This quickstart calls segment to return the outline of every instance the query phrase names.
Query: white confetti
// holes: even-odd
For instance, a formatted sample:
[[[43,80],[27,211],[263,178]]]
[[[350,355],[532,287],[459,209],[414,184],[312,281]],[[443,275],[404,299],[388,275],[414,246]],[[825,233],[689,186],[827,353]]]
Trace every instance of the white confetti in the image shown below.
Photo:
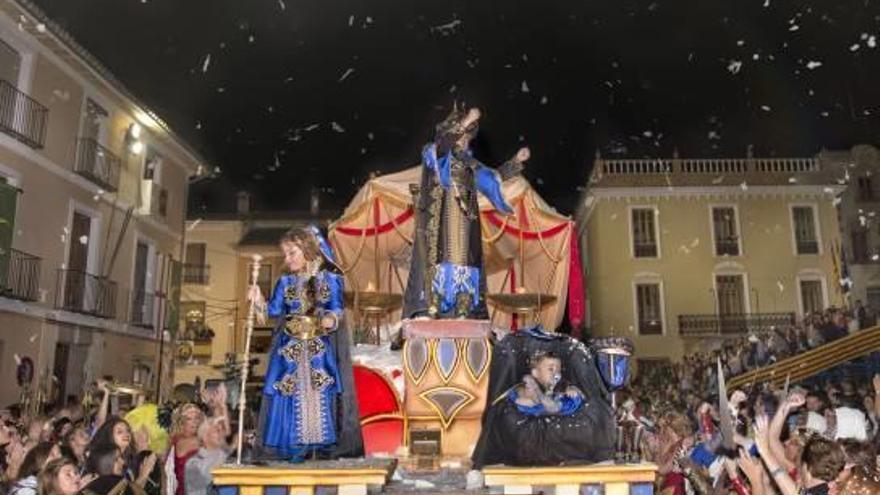
[[[789,31],[793,32],[799,30],[799,26],[796,24],[794,24],[790,26]]]
[[[279,7],[280,7],[282,11],[285,11],[286,9],[286,5],[284,1],[282,0],[278,0]]]
[[[314,124],[312,124],[304,128],[305,131],[309,131],[310,132],[319,128],[320,126],[320,124],[316,123]]]
[[[792,184],[797,183],[797,178],[795,177],[789,177],[788,182]]]
[[[745,41],[741,39],[736,42],[737,46],[744,46],[745,42]]]
[[[348,21],[348,26],[351,27],[353,26],[354,21],[355,17],[354,15],[350,15]]]
[[[253,35],[249,35],[248,41],[250,42],[248,43],[254,43],[255,41],[255,36]]]
[[[331,126],[334,131],[340,133],[344,133],[345,129],[339,124],[337,122],[333,121],[332,123],[331,121]]]
[[[740,185],[741,190],[743,191],[747,191],[748,187],[748,186],[747,182],[743,181]]]
[[[46,31],[46,27],[45,24],[41,23],[38,23],[36,26],[36,30],[41,33],[43,33]]]
[[[540,101],[540,104],[543,105],[549,104],[548,103],[549,99],[548,98],[546,95],[544,97],[543,95]]]
[[[86,235],[81,235],[78,240],[82,245],[86,245],[88,242],[88,236]]]
[[[201,121],[197,121],[195,128],[198,130],[200,130],[202,128],[202,124]]]
[[[521,92],[524,93],[529,93],[530,90],[528,85],[526,81],[524,79],[521,84]]]
[[[353,73],[354,73],[355,69],[351,68],[348,68],[342,75],[339,79],[338,82],[342,82],[343,81],[347,78]]]
[[[203,220],[200,218],[198,218],[192,222],[187,228],[187,231],[191,231],[197,227],[201,222]]]
[[[716,140],[721,139],[721,138],[720,134],[716,131],[715,130],[711,130],[708,134],[708,139],[712,139]]]
[[[785,288],[784,284],[779,280],[777,280],[777,286],[780,292],[784,292]]]
[[[448,23],[436,26],[430,28],[430,32],[435,32],[435,31],[439,32],[444,35],[454,31],[456,27],[462,24],[462,22],[460,19],[456,19]]]
[[[202,73],[206,73],[209,67],[211,60],[211,54],[207,54],[205,58],[204,59],[202,66]]]
[[[852,45],[851,45],[849,49],[852,52],[858,51],[860,48],[860,44],[856,43]]]
[[[712,182],[713,185],[717,185],[723,182],[724,178],[724,176],[723,175],[713,179]]]
[[[764,8],[768,8],[770,5],[770,0],[765,0],[765,1],[763,5]]]
[[[737,60],[731,60],[728,65],[727,70],[731,72],[732,74],[736,74],[741,70],[742,66],[742,62]]]
[[[766,105],[763,105],[759,108],[764,111],[766,112],[770,112],[772,108]]]
[[[818,61],[809,61],[806,65],[807,69],[812,70],[822,66],[822,62]]]
[[[652,131],[648,130],[647,130],[642,133],[644,137],[649,138],[651,138],[653,135]]]
[[[870,35],[872,36],[869,36],[866,42],[866,45],[870,48],[876,48],[877,44],[875,35]]]

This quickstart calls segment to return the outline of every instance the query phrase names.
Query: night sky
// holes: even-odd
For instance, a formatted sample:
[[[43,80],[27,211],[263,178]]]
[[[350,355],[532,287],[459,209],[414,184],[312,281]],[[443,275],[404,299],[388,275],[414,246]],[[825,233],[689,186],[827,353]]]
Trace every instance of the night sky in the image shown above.
[[[197,184],[191,197],[191,213],[234,210],[234,191],[251,190],[260,209],[306,209],[309,189],[321,186],[324,206],[343,207],[372,171],[393,172],[418,163],[420,148],[455,100],[482,107],[484,114],[475,154],[487,164],[500,164],[524,144],[533,150],[526,174],[547,202],[569,214],[587,178],[597,149],[606,157],[668,157],[676,147],[683,157],[738,157],[752,144],[757,156],[809,156],[823,148],[837,149],[880,140],[880,0],[832,0],[801,2],[774,0],[621,0],[465,1],[393,0],[35,0],[48,13],[218,168],[215,177]]]

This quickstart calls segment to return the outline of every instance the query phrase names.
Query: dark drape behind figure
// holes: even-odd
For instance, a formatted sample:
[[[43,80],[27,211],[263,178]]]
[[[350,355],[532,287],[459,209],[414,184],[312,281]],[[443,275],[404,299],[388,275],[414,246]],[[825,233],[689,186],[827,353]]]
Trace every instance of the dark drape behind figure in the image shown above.
[[[556,465],[564,463],[589,463],[613,459],[615,442],[615,422],[609,394],[597,370],[592,352],[583,344],[566,335],[546,334],[539,327],[507,335],[493,350],[488,397],[489,404],[483,415],[481,434],[472,456],[474,470],[493,464],[522,465]],[[523,376],[530,372],[529,359],[539,351],[555,353],[562,360],[562,381],[579,388],[584,395],[585,405],[572,416],[551,415],[547,416],[530,416],[522,413],[506,397],[507,391],[521,382]]]

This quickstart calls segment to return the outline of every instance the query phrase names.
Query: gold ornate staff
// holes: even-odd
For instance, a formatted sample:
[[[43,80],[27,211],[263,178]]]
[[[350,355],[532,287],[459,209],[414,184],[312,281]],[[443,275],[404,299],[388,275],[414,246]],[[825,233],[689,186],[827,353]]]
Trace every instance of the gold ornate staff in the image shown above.
[[[237,457],[236,464],[241,465],[243,437],[244,413],[246,405],[246,384],[248,376],[248,369],[250,358],[250,347],[257,307],[262,305],[257,302],[258,298],[251,295],[259,290],[257,283],[262,257],[258,254],[253,254],[252,259],[251,282],[249,290],[249,307],[246,322],[246,334],[245,347],[242,365],[241,376],[241,385],[239,397],[238,431],[237,448]]]

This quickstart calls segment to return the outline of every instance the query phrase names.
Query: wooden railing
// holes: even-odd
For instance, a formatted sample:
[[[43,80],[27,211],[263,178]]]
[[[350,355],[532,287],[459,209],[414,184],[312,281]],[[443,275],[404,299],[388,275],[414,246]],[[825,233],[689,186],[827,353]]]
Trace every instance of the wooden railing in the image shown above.
[[[775,385],[780,386],[784,384],[787,378],[793,383],[803,380],[826,370],[860,357],[868,355],[874,352],[880,351],[880,327],[875,327],[859,331],[851,335],[818,347],[768,366],[756,369],[729,379],[727,383],[728,389],[770,382]]]

